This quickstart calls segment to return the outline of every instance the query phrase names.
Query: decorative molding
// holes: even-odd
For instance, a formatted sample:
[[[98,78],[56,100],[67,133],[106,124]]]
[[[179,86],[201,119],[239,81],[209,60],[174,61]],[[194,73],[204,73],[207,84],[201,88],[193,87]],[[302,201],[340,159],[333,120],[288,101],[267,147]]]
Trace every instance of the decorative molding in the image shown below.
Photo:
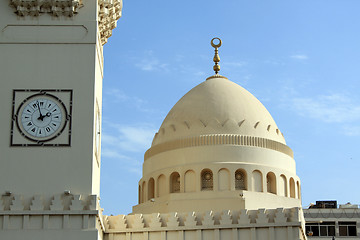
[[[98,15],[99,31],[101,43],[103,45],[106,43],[108,38],[112,35],[112,31],[117,25],[117,20],[121,17],[122,5],[122,0],[98,0],[98,4],[99,10]]]
[[[71,17],[78,13],[79,8],[83,7],[82,0],[10,0],[10,5],[13,6],[15,14],[22,17],[29,16],[39,16],[42,14],[50,14],[51,16],[58,17],[62,16]],[[101,45],[104,45],[112,34],[112,30],[117,27],[117,20],[121,17],[122,7],[122,0],[98,0],[98,26],[100,38]]]
[[[144,158],[145,160],[155,155],[163,152],[182,148],[203,146],[218,145],[227,145],[248,146],[264,148],[274,150],[285,154],[293,158],[293,152],[290,147],[286,145],[276,141],[268,139],[258,137],[238,135],[226,134],[215,134],[211,135],[204,135],[180,139],[166,142],[161,144],[155,145],[146,151]]]
[[[278,128],[272,127],[266,123],[258,121],[254,122],[244,119],[240,121],[233,119],[219,120],[215,118],[209,119],[199,119],[191,121],[181,121],[177,122],[173,121],[165,125],[162,125],[157,133],[155,133],[152,144],[154,145],[163,143],[167,139],[174,139],[177,135],[181,135],[182,133],[191,134],[192,132],[205,135],[220,134],[223,132],[229,134],[241,135],[245,132],[249,132],[245,129],[250,128],[254,128],[254,135],[261,134],[260,136],[284,143],[285,145],[285,139],[283,134]]]
[[[79,8],[83,5],[81,0],[11,0],[10,3],[15,9],[15,13],[19,16],[38,16],[43,13],[47,13],[53,16],[57,17],[62,16],[66,16],[71,17],[77,13]]]

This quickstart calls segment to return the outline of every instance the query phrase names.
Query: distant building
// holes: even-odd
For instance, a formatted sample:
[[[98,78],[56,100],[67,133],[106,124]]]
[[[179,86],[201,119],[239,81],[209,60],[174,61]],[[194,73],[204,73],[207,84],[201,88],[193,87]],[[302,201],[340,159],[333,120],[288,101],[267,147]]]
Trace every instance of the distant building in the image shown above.
[[[315,240],[319,239],[331,239],[323,237],[333,237],[336,239],[345,239],[349,240],[356,239],[360,239],[360,230],[359,226],[360,220],[360,211],[358,205],[352,204],[350,203],[337,205],[337,201],[317,201],[316,204],[310,205],[308,209],[304,209],[304,215],[306,222],[306,233],[309,239]]]

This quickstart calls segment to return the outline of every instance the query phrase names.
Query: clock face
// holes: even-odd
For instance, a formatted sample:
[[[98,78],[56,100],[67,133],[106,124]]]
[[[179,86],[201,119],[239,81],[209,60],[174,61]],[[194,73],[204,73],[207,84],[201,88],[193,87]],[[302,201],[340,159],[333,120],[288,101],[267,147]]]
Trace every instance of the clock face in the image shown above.
[[[64,105],[60,99],[50,94],[36,94],[25,99],[19,107],[16,114],[17,118],[17,124],[18,128],[22,135],[29,139],[34,141],[43,142],[51,140],[60,135],[66,124],[67,120],[67,113],[66,109]]]

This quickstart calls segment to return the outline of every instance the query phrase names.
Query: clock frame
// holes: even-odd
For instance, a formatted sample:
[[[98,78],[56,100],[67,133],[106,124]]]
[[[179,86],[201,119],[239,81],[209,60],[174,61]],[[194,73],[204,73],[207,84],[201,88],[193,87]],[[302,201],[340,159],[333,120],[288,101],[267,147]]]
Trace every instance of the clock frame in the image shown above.
[[[10,142],[10,146],[20,146],[24,147],[33,146],[56,147],[61,146],[71,146],[71,140],[72,100],[73,94],[72,90],[66,89],[59,89],[55,90],[49,89],[32,89],[28,90],[22,89],[13,90],[11,127]],[[38,125],[44,120],[50,124],[53,118],[49,112],[49,108],[40,107],[40,105],[33,107],[33,112],[28,114],[23,113],[25,109],[30,108],[30,103],[37,103],[43,100],[54,103],[60,112],[60,118],[62,118],[57,127],[52,133],[44,136],[37,136],[25,128],[22,121],[24,116],[31,117],[36,116],[31,123],[40,128]],[[46,111],[47,114],[41,115],[40,110]],[[36,118],[39,113],[40,117]],[[53,124],[57,124],[57,122],[53,122]],[[44,122],[44,129],[46,127]]]

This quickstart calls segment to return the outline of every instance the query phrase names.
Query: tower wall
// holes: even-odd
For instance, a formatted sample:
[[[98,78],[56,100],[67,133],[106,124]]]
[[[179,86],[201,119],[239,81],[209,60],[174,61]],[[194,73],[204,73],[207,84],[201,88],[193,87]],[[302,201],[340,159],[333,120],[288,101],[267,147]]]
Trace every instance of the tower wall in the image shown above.
[[[60,0],[56,1],[18,0],[6,0],[0,2],[0,67],[1,77],[0,98],[2,110],[0,117],[0,183],[0,222],[0,239],[102,239],[101,217],[97,203],[100,191],[100,145],[103,67],[103,47],[121,14],[122,0],[104,1]]]

